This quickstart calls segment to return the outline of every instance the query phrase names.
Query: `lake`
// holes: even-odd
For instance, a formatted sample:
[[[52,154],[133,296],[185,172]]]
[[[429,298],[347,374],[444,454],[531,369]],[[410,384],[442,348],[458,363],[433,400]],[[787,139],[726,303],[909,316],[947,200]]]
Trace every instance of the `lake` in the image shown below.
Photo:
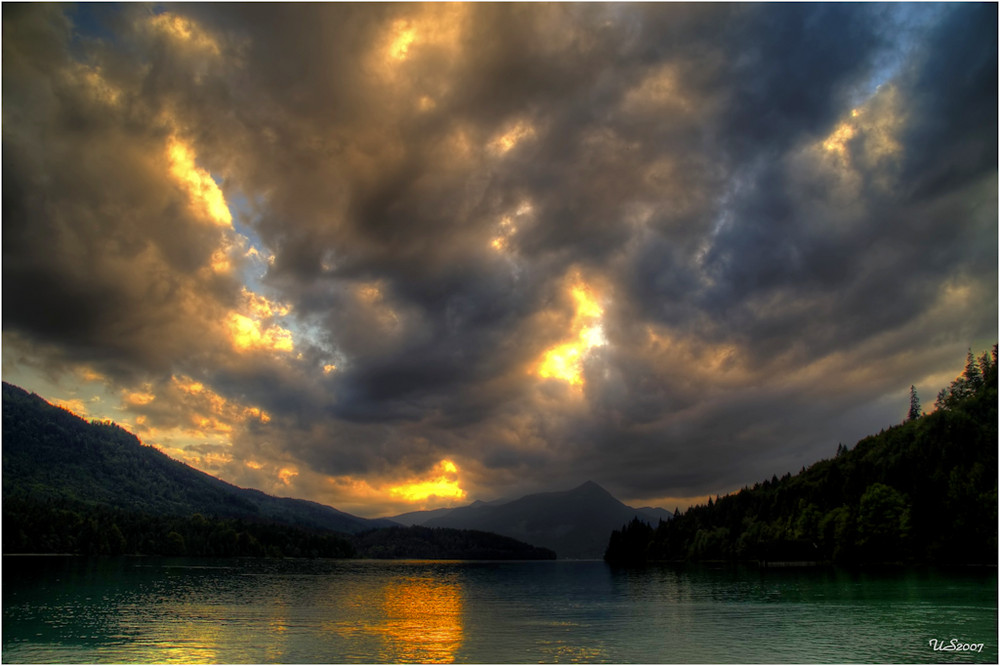
[[[5,556],[2,573],[3,613],[2,660],[6,663],[392,663],[415,662],[502,663],[604,662],[627,663],[930,662],[997,663],[997,572],[946,572],[925,570],[852,572],[830,569],[781,570],[685,568],[614,569],[601,562],[557,561],[521,562],[382,561],[31,557]]]

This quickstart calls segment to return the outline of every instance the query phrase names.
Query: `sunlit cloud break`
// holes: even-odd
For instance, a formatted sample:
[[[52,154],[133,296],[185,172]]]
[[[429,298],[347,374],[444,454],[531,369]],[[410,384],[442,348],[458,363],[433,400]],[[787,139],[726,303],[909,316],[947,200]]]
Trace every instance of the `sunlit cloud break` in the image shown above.
[[[537,368],[537,375],[542,378],[556,378],[567,382],[572,386],[579,389],[583,384],[583,363],[588,352],[597,347],[605,346],[606,342],[602,326],[603,309],[589,287],[578,280],[569,289],[574,305],[574,313],[570,329],[570,339],[546,351]]]
[[[388,490],[390,496],[410,502],[417,502],[431,498],[450,500],[456,500],[463,499],[466,495],[465,491],[459,486],[458,468],[452,461],[444,459],[440,461],[429,473],[430,478],[413,480],[403,484],[391,486]]]

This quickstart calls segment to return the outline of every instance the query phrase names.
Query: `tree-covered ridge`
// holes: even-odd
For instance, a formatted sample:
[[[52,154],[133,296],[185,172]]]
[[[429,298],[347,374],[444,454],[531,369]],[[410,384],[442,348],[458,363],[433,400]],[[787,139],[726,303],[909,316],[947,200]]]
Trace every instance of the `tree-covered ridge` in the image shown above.
[[[938,395],[936,412],[921,414],[913,391],[907,421],[859,441],[852,450],[839,445],[836,457],[818,462],[794,476],[787,474],[691,508],[654,528],[637,520],[612,533],[604,559],[614,563],[641,563],[651,561],[826,561],[849,564],[885,562],[995,564],[997,557],[997,347],[977,359],[970,352],[965,371]]]
[[[358,557],[376,559],[397,559],[404,558],[427,559],[521,560],[556,559],[556,553],[549,549],[530,545],[512,538],[488,532],[473,530],[412,526],[408,527],[390,527],[352,535],[351,540]]]
[[[341,558],[354,556],[354,550],[347,535],[325,530],[311,530],[273,522],[257,522],[240,519],[209,517],[198,514],[184,516],[153,514],[67,500],[48,501],[26,498],[7,498],[3,504],[3,553],[55,553],[89,555],[149,555],[215,557],[314,557]]]

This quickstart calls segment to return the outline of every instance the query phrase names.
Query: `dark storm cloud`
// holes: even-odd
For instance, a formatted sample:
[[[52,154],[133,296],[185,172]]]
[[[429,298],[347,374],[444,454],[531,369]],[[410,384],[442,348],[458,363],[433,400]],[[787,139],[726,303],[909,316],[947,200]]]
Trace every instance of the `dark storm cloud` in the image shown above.
[[[956,191],[970,181],[980,178],[997,164],[997,32],[995,28],[997,5],[976,4],[959,11],[948,11],[930,33],[926,44],[917,50],[902,79],[914,110],[914,119],[907,131],[906,143],[913,149],[913,157],[907,161],[904,176],[915,201]]]
[[[787,331],[799,331],[809,356],[852,346],[880,331],[899,329],[920,317],[937,296],[934,292],[950,276],[996,272],[996,228],[987,221],[996,216],[996,193],[991,174],[996,164],[996,36],[991,28],[971,28],[977,14],[992,11],[986,6],[952,12],[930,32],[926,46],[914,49],[911,62],[898,82],[888,81],[883,85],[898,85],[901,108],[895,112],[907,118],[900,142],[898,164],[876,164],[858,168],[862,184],[857,198],[866,205],[861,214],[818,210],[824,194],[806,190],[789,176],[787,166],[779,161],[762,167],[750,186],[733,202],[734,220],[720,232],[708,256],[709,266],[719,285],[706,293],[706,305],[728,311],[733,328],[740,328],[755,346],[774,340],[771,354],[786,345]],[[807,299],[811,306],[797,315],[792,308],[763,317],[760,309],[741,307],[761,294],[773,294],[780,299]],[[872,185],[883,168],[898,174],[887,188]],[[976,326],[989,331],[992,314],[986,310]],[[933,181],[947,174],[950,184],[937,192]],[[968,41],[955,42],[957,33],[970,36]],[[959,322],[940,322],[941,327],[956,326]],[[984,280],[987,295],[996,291]],[[990,23],[980,15],[979,26]]]
[[[777,157],[805,135],[819,133],[833,120],[871,71],[886,40],[881,33],[887,25],[878,18],[887,11],[883,5],[856,6],[832,3],[812,6],[796,5],[775,11],[749,11],[730,34],[732,39],[726,41],[731,64],[726,69],[726,85],[731,91],[726,117],[720,125],[725,144],[738,162]]]
[[[448,456],[460,464],[467,490],[488,497],[595,478],[625,497],[693,496],[722,491],[808,463],[895,419],[894,394],[954,367],[967,345],[996,336],[996,5],[340,4],[245,4],[90,11],[4,6],[4,344],[45,344],[34,356],[91,363],[168,394],[176,374],[197,379],[231,401],[261,406],[272,420],[238,428],[233,450],[326,474],[389,479],[397,468],[416,474]],[[224,322],[240,307],[251,260],[234,239],[245,230],[272,260],[251,287],[288,306],[295,350],[270,354],[234,349]],[[601,293],[603,345],[590,350],[581,391],[532,373],[546,351],[575,337],[574,279]],[[166,172],[163,144],[179,133],[220,185],[239,225],[233,230],[204,224]],[[228,252],[230,269],[212,271],[220,250]],[[238,455],[227,473],[250,476]],[[180,418],[178,410],[164,409],[158,426]],[[322,492],[302,469],[301,488]]]
[[[192,336],[201,333],[175,314],[208,307],[235,286],[223,279],[198,279],[194,273],[208,261],[219,232],[190,218],[178,193],[163,183],[151,158],[164,138],[163,128],[151,127],[143,110],[124,103],[110,113],[105,98],[113,93],[94,84],[91,68],[66,58],[66,24],[53,7],[4,10],[4,263],[4,327],[63,346],[78,358],[97,357],[116,367],[167,368],[193,344]],[[202,293],[192,291],[194,282]]]

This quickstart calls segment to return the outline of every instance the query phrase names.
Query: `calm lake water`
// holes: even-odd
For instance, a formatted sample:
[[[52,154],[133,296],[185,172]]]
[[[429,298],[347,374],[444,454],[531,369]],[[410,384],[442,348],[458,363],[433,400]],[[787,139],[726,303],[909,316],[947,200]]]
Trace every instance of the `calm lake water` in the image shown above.
[[[625,663],[884,662],[997,662],[997,572],[949,573],[923,571],[856,573],[834,570],[716,570],[696,568],[613,569],[601,562],[465,562],[285,560],[99,559],[51,557],[3,557],[2,577],[3,612],[2,655],[3,662],[116,663],[358,663],[445,662],[474,663],[603,662]],[[928,643],[934,638],[944,645],[983,643],[982,652],[934,651]]]

